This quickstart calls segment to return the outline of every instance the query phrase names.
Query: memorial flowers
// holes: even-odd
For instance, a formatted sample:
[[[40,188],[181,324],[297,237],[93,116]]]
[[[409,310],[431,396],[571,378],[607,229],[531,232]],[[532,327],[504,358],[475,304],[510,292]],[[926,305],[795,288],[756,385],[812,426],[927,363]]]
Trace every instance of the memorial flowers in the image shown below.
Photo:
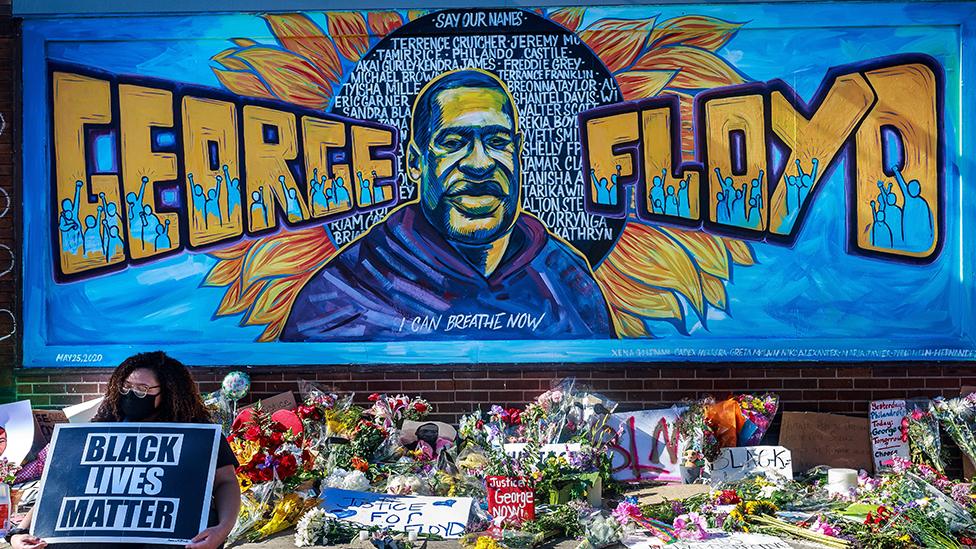
[[[939,431],[939,421],[931,412],[918,407],[913,407],[906,417],[902,420],[903,440],[909,442],[910,452],[913,462],[927,462],[938,471],[944,474],[945,468],[942,458],[942,449]]]
[[[971,460],[976,461],[976,414],[976,392],[962,397],[947,399],[940,397],[933,399],[930,408],[931,412],[960,448]]]
[[[358,534],[359,528],[349,523],[341,521],[329,516],[323,508],[315,508],[305,513],[299,521],[295,532],[295,546],[300,547],[308,547],[320,545],[334,545],[350,543]]]
[[[373,417],[383,427],[387,429],[401,427],[405,420],[419,421],[425,418],[430,412],[432,408],[429,402],[419,397],[410,397],[403,395],[388,396],[384,394],[374,393],[367,398],[374,405],[363,413]]]
[[[768,429],[778,409],[778,396],[768,393],[761,396],[747,395],[741,395],[736,398],[745,421],[738,433],[738,446],[753,446],[759,444],[763,436]]]

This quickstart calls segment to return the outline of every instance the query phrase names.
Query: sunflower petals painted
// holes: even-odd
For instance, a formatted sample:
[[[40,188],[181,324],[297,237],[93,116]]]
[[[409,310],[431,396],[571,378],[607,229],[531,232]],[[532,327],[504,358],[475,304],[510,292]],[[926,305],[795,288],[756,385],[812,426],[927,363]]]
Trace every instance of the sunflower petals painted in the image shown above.
[[[224,87],[236,94],[244,96],[263,98],[273,98],[274,96],[260,80],[259,78],[250,72],[236,71],[228,71],[214,67],[210,67]]]
[[[392,32],[403,25],[403,20],[399,13],[392,11],[369,11],[367,19],[370,31],[377,37],[383,37]]]
[[[674,290],[684,295],[700,317],[703,311],[704,301],[698,270],[688,253],[675,242],[655,227],[631,222],[626,225],[616,245],[609,255],[606,261],[626,275],[655,288]]]
[[[634,65],[633,70],[677,70],[678,72],[668,87],[688,90],[707,89],[744,83],[746,79],[721,57],[707,50],[685,46],[674,46],[670,47],[653,49],[642,55]]]
[[[672,292],[665,290],[654,289],[634,280],[613,266],[604,263],[597,272],[597,276],[606,297],[611,306],[643,317],[659,319],[683,319],[680,303]]]
[[[324,33],[320,27],[311,20],[308,16],[300,14],[265,14],[263,17],[283,47],[312,61],[326,79],[333,83],[338,83],[342,72],[340,61],[331,40]]]
[[[548,14],[549,19],[573,32],[577,30],[585,14],[586,8],[577,7],[571,8],[563,8],[553,11]]]
[[[727,291],[724,281],[707,273],[702,272],[701,276],[704,293],[706,299],[709,304],[723,311],[727,310]]]
[[[627,71],[629,72],[618,73],[615,77],[625,100],[634,100],[655,97],[665,88],[675,75],[675,71]]]
[[[607,18],[596,21],[581,33],[580,37],[587,43],[610,70],[614,72],[624,69],[631,65],[642,49],[656,21],[656,17],[642,19],[617,19]]]
[[[675,18],[663,22],[650,34],[649,43],[651,48],[656,48],[674,45],[681,45],[692,46],[708,50],[713,52],[725,45],[741,28],[744,24],[730,22],[707,16],[692,15]]]
[[[415,10],[408,10],[407,17],[408,21],[413,21],[422,17],[432,12],[429,10],[419,10],[413,9]]]
[[[251,39],[245,38],[232,38],[231,41],[236,45],[241,48],[253,46],[258,44],[257,42]]]
[[[369,36],[366,23],[360,12],[327,12],[328,30],[334,41],[339,52],[347,59],[356,62],[369,50]]]
[[[284,232],[257,240],[248,252],[243,265],[242,279],[246,288],[260,280],[272,279],[286,273],[293,275],[317,270],[336,250],[323,227],[314,227],[291,232]]]
[[[652,336],[643,321],[636,317],[615,308],[611,308],[611,313],[614,318],[617,331],[617,336],[623,338],[639,338]]]
[[[236,56],[250,66],[253,71],[260,75],[272,93],[282,100],[306,107],[321,109],[327,106],[332,93],[331,85],[310,61],[291,52],[268,46],[255,46],[238,51]]]
[[[748,243],[738,240],[727,238],[723,238],[724,242],[730,253],[732,259],[736,264],[743,265],[753,265],[757,262],[755,258],[754,253],[751,247]]]
[[[722,279],[728,279],[730,274],[729,265],[729,254],[721,238],[701,231],[669,227],[662,227],[661,230],[685,248],[701,270]]]
[[[244,320],[244,325],[263,325],[273,322],[280,316],[286,316],[299,292],[306,281],[303,277],[289,277],[289,278],[270,284],[257,298],[251,311]]]

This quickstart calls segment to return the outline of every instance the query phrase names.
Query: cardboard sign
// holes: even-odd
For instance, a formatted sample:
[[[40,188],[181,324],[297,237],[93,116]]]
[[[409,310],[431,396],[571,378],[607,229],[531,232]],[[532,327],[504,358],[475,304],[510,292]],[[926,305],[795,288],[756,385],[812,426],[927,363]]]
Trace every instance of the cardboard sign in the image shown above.
[[[568,457],[573,454],[581,451],[581,443],[565,443],[563,444],[545,444],[540,447],[540,455],[543,457],[553,456],[558,457]],[[528,445],[525,443],[509,443],[504,445],[504,450],[507,456],[521,459]]]
[[[56,425],[42,481],[42,489],[30,533],[51,542],[185,544],[207,526],[220,429],[217,425],[199,424],[126,423],[97,423],[82,425]]]
[[[907,414],[907,406],[905,400],[882,400],[871,402],[869,410],[870,432],[875,471],[879,472],[887,469],[882,463],[896,456],[908,459],[910,455],[908,442],[902,441],[901,421]]]
[[[31,412],[31,404],[28,399],[16,402],[0,405],[0,457],[6,458],[12,464],[20,465],[29,453],[33,444],[34,426],[33,416]]]
[[[420,534],[432,534],[451,539],[458,538],[465,532],[473,501],[470,497],[449,498],[416,496],[401,496],[327,488],[321,496],[323,500],[321,506],[328,513],[339,519],[367,526],[377,526],[403,532],[416,532]]]
[[[297,407],[296,398],[293,391],[288,391],[259,401],[241,409],[242,410],[256,407],[259,404],[262,412],[271,413],[281,410],[290,410]]]
[[[868,419],[831,414],[806,412],[783,412],[779,444],[791,450],[794,470],[803,471],[819,465],[826,465],[834,467],[872,470],[873,463],[871,450]]]
[[[51,441],[56,424],[68,423],[68,419],[65,413],[60,410],[33,410],[33,416],[37,435],[39,435],[45,444]]]
[[[70,423],[86,423],[90,422],[96,413],[104,397],[70,406],[62,409]]]
[[[515,519],[522,521],[534,520],[535,516],[534,493],[532,482],[526,478],[521,477],[487,476],[486,481],[489,514],[496,518]]]
[[[754,475],[782,477],[792,480],[793,474],[791,451],[781,446],[757,446],[751,447],[723,448],[712,465],[711,479],[713,483],[736,481]]]
[[[652,480],[668,482],[681,482],[680,466],[683,450],[678,431],[676,421],[687,407],[675,406],[667,409],[619,413],[610,415],[607,428],[618,434],[609,446],[611,456],[614,478],[621,481],[637,481]]]

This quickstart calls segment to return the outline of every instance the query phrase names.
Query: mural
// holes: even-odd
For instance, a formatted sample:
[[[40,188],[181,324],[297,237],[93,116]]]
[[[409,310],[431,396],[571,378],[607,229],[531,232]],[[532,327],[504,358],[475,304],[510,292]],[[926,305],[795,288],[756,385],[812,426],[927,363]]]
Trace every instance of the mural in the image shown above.
[[[699,360],[928,359],[973,357],[971,256],[963,238],[971,218],[962,189],[970,168],[960,161],[971,128],[963,122],[961,38],[974,10],[970,4],[816,4],[811,5],[365,11],[27,20],[24,27],[24,185],[24,361],[27,366],[112,365],[135,350],[164,347],[193,364],[267,364]],[[844,27],[853,20],[885,23]]]

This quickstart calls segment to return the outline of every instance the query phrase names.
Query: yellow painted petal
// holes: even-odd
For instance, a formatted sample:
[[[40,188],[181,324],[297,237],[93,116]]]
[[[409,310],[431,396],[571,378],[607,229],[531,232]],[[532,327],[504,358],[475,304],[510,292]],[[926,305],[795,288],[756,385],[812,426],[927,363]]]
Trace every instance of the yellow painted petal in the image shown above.
[[[652,49],[640,57],[634,65],[633,70],[677,70],[678,72],[668,87],[686,90],[706,89],[743,83],[746,79],[723,58],[706,50],[684,46],[673,46]]]
[[[327,12],[328,30],[335,42],[337,49],[343,56],[351,61],[358,61],[369,49],[369,37],[366,23],[360,12],[347,11],[349,12]]]
[[[688,253],[675,242],[656,228],[643,225],[639,223],[628,223],[606,261],[626,275],[655,288],[676,291],[684,295],[698,314],[702,315],[704,300],[698,270]]]
[[[261,81],[257,76],[250,72],[238,71],[231,71],[220,69],[215,67],[211,67],[216,76],[223,86],[236,94],[244,96],[262,98],[273,98],[274,96]]]
[[[642,317],[657,319],[681,319],[683,316],[679,302],[672,292],[653,288],[632,279],[615,267],[604,262],[596,274],[610,306],[620,309]]]
[[[744,24],[731,22],[707,16],[691,15],[670,19],[663,22],[651,33],[649,44],[651,48],[664,47],[674,45],[694,46],[714,52],[726,44],[741,28]]]
[[[369,11],[367,18],[370,31],[377,37],[384,37],[398,28],[403,25],[403,20],[399,13],[392,11]]]
[[[244,321],[244,325],[262,325],[270,323],[283,317],[287,318],[294,301],[304,284],[311,275],[307,277],[294,277],[270,282],[265,290],[257,298],[250,314]]]
[[[748,243],[742,241],[729,238],[723,238],[724,242],[730,253],[734,263],[742,265],[753,265],[757,262],[751,247]]]
[[[585,14],[586,8],[582,7],[575,7],[571,8],[563,8],[552,11],[548,14],[549,19],[573,32],[577,30]]]
[[[607,18],[596,21],[579,35],[613,73],[626,68],[632,64],[640,52],[654,26],[657,16],[644,19],[619,19]]]
[[[247,38],[232,38],[231,41],[236,45],[241,48],[253,46],[258,44],[257,42],[251,39]]]
[[[727,310],[727,291],[724,281],[703,271],[701,277],[705,297],[708,303],[721,310]]]
[[[729,254],[721,238],[713,236],[702,231],[669,227],[661,227],[662,230],[686,249],[700,269],[710,274],[723,279],[729,279]]]
[[[629,71],[616,74],[615,78],[621,90],[623,96],[625,100],[634,100],[655,97],[665,88],[675,75],[675,71]]]
[[[242,267],[242,276],[245,289],[260,280],[277,278],[286,275],[296,275],[300,273],[314,272],[335,253],[336,249],[326,233],[320,226],[291,232],[284,232],[257,240],[248,253]]]
[[[210,270],[204,280],[203,286],[218,287],[227,286],[231,284],[240,277],[241,267],[243,261],[242,257],[230,259],[221,259]]]
[[[407,17],[408,21],[413,21],[422,17],[432,12],[429,10],[418,10],[408,10]]]
[[[255,46],[239,51],[235,56],[245,62],[260,76],[274,95],[285,101],[310,108],[321,109],[327,106],[332,94],[331,85],[310,61],[305,58],[288,51],[266,46]]]
[[[238,52],[240,48],[230,48],[220,52],[212,57],[211,60],[220,63],[224,68],[236,71],[250,71],[249,67],[239,59],[235,58],[234,55]]]
[[[639,338],[648,337],[651,335],[647,329],[646,325],[638,318],[617,309],[611,309],[611,314],[613,315],[617,329],[617,336],[623,338]]]
[[[339,83],[342,72],[341,65],[335,48],[332,42],[324,33],[321,28],[307,16],[302,14],[265,14],[263,17],[283,47],[312,61],[327,80],[334,83]]]

